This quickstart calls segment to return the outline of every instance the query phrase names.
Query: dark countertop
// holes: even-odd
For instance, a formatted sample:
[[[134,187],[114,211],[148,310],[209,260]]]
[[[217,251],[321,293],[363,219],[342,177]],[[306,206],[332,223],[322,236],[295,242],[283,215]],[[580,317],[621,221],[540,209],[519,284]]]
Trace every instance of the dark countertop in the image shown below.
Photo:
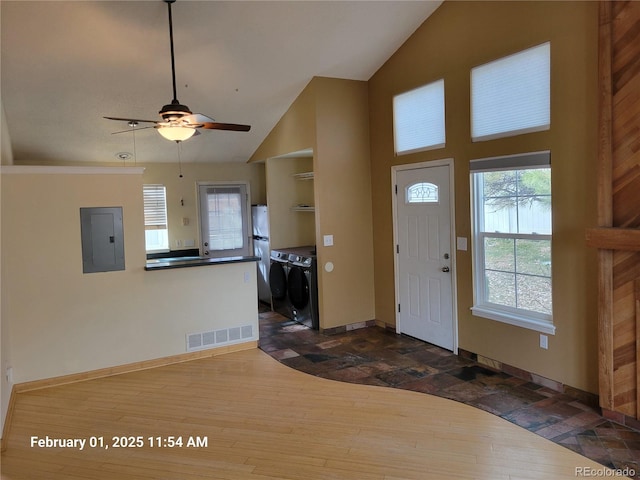
[[[208,257],[184,257],[162,258],[147,260],[145,270],[150,271],[170,269],[216,265],[234,263],[252,262],[259,261],[261,257],[253,256],[237,256],[235,257],[207,258]]]

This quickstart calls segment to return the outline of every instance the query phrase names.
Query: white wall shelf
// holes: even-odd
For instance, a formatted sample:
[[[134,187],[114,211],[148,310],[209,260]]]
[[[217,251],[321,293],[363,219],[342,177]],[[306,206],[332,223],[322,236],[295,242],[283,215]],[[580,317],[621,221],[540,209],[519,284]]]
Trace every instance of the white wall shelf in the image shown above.
[[[314,178],[314,172],[300,172],[302,173],[298,173],[291,175],[298,180],[313,180]]]
[[[314,206],[304,205],[296,205],[292,207],[292,211],[303,212],[313,212],[315,211],[315,207]]]

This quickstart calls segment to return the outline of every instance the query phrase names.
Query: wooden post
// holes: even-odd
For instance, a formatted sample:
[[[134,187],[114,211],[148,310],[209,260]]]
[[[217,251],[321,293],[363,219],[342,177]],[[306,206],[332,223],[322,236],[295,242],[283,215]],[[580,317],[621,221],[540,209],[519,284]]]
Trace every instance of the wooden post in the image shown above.
[[[598,181],[598,222],[600,227],[612,227],[612,84],[611,73],[612,51],[611,1],[599,1],[599,126]],[[600,407],[614,411],[614,397],[613,330],[613,250],[602,250],[598,251],[599,275],[598,323],[599,387]]]

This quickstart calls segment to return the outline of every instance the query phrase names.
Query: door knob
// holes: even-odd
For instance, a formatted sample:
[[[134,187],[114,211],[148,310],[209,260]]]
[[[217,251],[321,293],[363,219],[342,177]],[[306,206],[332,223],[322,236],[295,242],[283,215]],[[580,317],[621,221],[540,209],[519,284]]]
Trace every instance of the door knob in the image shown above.
[[[445,273],[450,271],[450,268],[446,266],[444,267],[442,267],[442,272],[446,272]]]

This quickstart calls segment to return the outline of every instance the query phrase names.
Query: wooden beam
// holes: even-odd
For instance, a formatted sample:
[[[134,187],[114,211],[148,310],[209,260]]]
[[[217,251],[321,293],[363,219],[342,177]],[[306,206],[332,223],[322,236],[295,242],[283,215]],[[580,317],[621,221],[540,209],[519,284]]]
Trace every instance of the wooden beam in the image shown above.
[[[612,6],[610,1],[601,1],[599,7],[599,55],[598,59],[599,77],[598,91],[599,95],[599,108],[598,131],[599,136],[598,149],[598,193],[597,197],[598,207],[598,225],[609,227],[613,225],[613,196],[612,191],[613,179],[612,120],[613,116],[612,77]]]
[[[640,251],[640,229],[634,228],[625,228],[601,227],[587,229],[586,234],[586,242],[588,246],[606,250]]]
[[[612,193],[612,77],[611,69],[612,61],[612,9],[610,1],[601,0],[599,4],[599,50],[598,75],[599,107],[598,132],[599,138],[598,165],[598,222],[601,227],[611,227],[613,222]],[[613,250],[600,250],[598,254],[598,346],[599,368],[599,395],[601,407],[610,410],[614,410],[614,373],[613,350]],[[589,244],[589,232],[587,232],[587,244]]]
[[[637,327],[640,325],[640,279],[636,279],[634,282],[634,291],[635,311],[636,333],[635,331],[636,339],[636,413],[636,418],[640,418],[640,388],[637,387],[640,385],[640,368],[637,367],[640,365],[640,348],[637,347],[640,345],[640,328]]]

